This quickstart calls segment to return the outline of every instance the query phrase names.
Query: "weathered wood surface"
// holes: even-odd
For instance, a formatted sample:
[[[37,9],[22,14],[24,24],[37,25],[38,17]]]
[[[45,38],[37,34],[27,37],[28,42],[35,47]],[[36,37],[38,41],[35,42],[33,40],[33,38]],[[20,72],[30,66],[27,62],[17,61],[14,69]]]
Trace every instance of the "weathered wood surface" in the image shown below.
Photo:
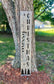
[[[10,26],[12,31],[14,41],[15,45],[16,55],[14,61],[12,63],[13,67],[16,68],[20,67],[20,62],[21,64],[20,59],[20,11],[32,11],[32,22],[33,20],[32,25],[32,47],[31,45],[32,48],[31,54],[32,53],[31,59],[32,57],[31,62],[32,64],[31,65],[32,71],[36,71],[37,70],[36,65],[35,61],[36,63],[36,58],[35,45],[35,41],[34,28],[34,19],[33,6],[33,0],[14,0],[14,3],[13,0],[1,0],[0,1],[2,1],[2,4],[7,16],[9,23]]]
[[[29,74],[30,76],[31,72],[31,46],[33,45],[31,45],[32,31],[31,32],[32,28],[32,11],[21,11],[20,14],[20,30],[21,42],[20,41],[21,45],[20,43],[21,48],[20,46],[21,54],[21,73],[25,75],[28,75]]]
[[[32,22],[33,20],[32,25],[32,51],[31,52],[32,54],[31,59],[32,57],[31,61],[32,65],[31,64],[32,70],[32,71],[37,70],[36,67],[36,58],[35,45],[35,38],[34,25],[34,14],[33,10],[34,12],[33,7],[33,0],[20,0],[20,11],[32,11]]]

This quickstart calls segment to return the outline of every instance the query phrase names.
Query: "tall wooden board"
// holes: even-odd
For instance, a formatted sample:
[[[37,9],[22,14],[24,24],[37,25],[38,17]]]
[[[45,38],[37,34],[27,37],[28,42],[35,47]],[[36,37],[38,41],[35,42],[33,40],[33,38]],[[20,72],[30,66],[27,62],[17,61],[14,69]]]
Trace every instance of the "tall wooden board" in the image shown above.
[[[32,11],[20,11],[20,32],[21,44],[20,42],[21,46],[21,49],[20,47],[21,53],[21,74],[24,75],[30,75],[31,73],[31,45],[32,31]]]

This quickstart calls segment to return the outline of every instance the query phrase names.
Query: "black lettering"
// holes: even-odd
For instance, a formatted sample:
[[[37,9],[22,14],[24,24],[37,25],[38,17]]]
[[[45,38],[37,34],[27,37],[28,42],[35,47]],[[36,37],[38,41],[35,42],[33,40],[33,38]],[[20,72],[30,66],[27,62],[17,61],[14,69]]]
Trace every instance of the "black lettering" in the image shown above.
[[[29,66],[29,62],[27,62],[27,66]]]
[[[29,56],[27,56],[27,60],[29,61]]]
[[[22,47],[21,45],[22,49],[22,52],[24,52],[24,47],[25,35],[26,34],[22,33]]]
[[[22,68],[21,74],[24,74],[24,72]]]
[[[24,52],[24,48],[22,48],[22,52]]]
[[[28,43],[29,42],[29,38],[27,38]]]
[[[30,19],[27,19],[27,24],[30,24]]]
[[[27,48],[29,48],[29,44],[27,44]]]
[[[27,17],[28,19],[30,14],[28,12]]]
[[[24,43],[22,43],[22,47],[24,47]]]
[[[27,30],[29,30],[29,25],[27,25]]]
[[[26,50],[26,54],[28,54],[28,50]]]
[[[28,74],[30,74],[30,70],[28,68]]]
[[[29,32],[27,32],[28,37],[29,36]]]

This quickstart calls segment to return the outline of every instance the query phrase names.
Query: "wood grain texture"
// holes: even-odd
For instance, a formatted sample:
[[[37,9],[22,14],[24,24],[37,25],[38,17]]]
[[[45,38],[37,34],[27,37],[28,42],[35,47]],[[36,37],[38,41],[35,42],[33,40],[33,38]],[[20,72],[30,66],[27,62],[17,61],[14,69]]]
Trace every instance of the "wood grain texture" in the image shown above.
[[[33,20],[32,25],[32,48],[31,52],[32,54],[31,59],[32,57],[31,64],[32,62],[31,68],[32,66],[32,72],[35,71],[37,71],[36,65],[35,61],[36,63],[36,58],[35,45],[35,37],[34,32],[35,34],[34,29],[34,18],[33,5],[33,0],[15,0],[14,3],[14,8],[13,5],[13,1],[11,0],[1,0],[2,2],[2,4],[8,19],[10,27],[11,27],[12,32],[15,45],[16,55],[14,61],[13,60],[12,65],[15,69],[16,68],[20,67],[21,60],[20,59],[20,11],[32,11],[32,22]]]

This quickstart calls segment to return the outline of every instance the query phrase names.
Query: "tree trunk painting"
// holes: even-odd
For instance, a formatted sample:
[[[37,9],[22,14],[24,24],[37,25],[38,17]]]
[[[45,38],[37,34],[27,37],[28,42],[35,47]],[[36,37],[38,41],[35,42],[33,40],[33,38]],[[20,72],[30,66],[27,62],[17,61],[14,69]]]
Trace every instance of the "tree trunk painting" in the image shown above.
[[[35,34],[34,29],[34,19],[33,6],[33,0],[0,0],[2,3],[4,9],[9,22],[10,27],[11,29],[14,41],[15,47],[16,52],[14,60],[12,62],[12,66],[15,68],[20,68],[21,66],[21,62],[20,49],[20,11],[32,11],[32,41],[31,41],[32,43],[31,50],[32,48],[31,53],[31,70],[32,72],[37,71],[36,62],[36,58],[35,45],[35,36],[34,32]]]

